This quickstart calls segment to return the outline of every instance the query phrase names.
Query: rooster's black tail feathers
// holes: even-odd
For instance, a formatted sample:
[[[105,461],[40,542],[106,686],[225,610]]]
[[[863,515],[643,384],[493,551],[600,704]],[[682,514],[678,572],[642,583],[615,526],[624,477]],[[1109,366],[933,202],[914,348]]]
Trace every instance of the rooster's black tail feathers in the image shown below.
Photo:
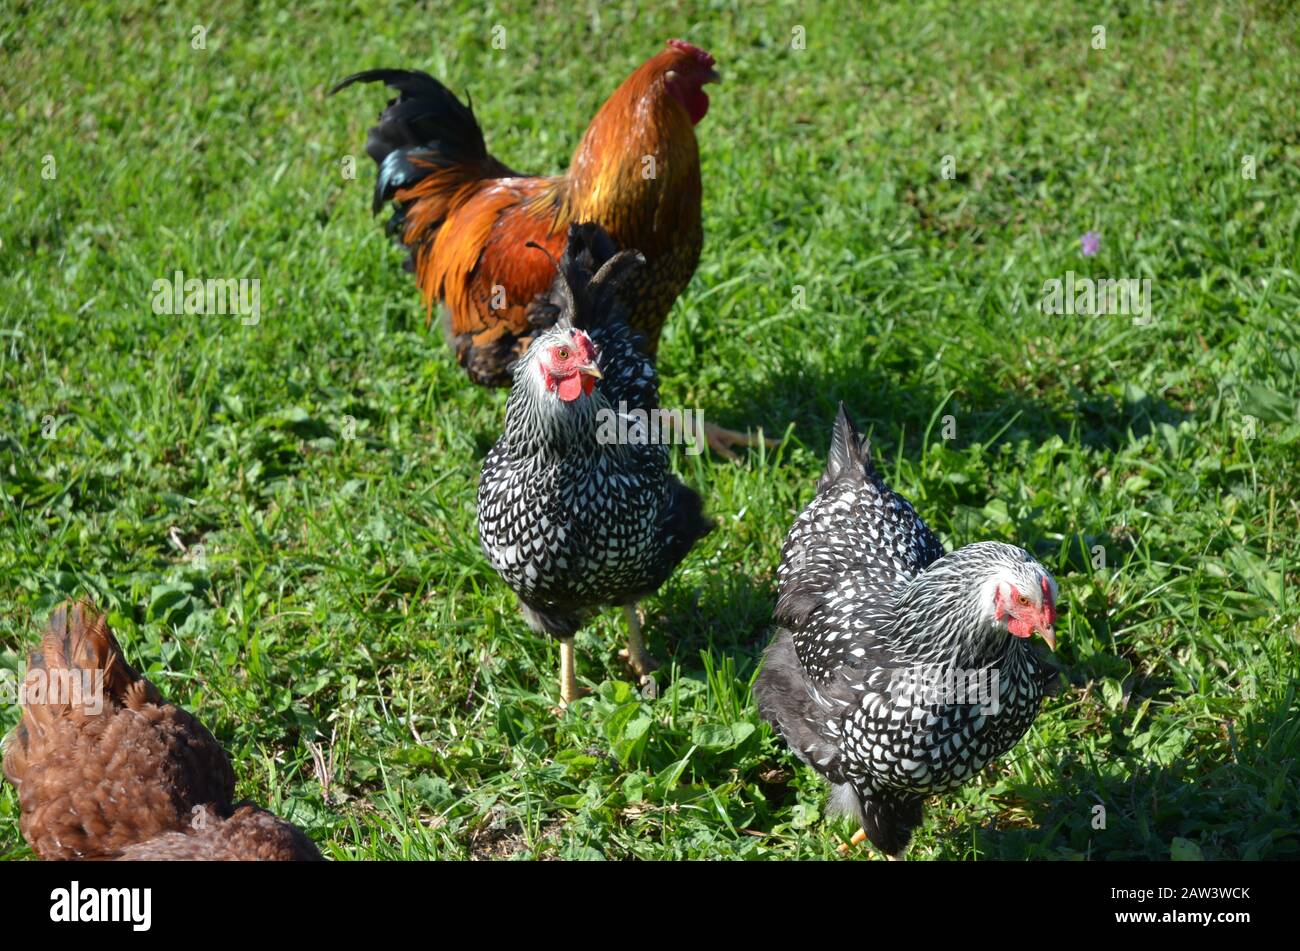
[[[463,166],[467,177],[495,177],[514,174],[488,154],[483,133],[470,104],[462,103],[445,85],[426,73],[418,70],[376,69],[356,73],[344,79],[329,91],[331,95],[355,83],[382,82],[398,92],[380,114],[378,124],[369,130],[366,151],[379,167],[372,208],[376,213],[400,190],[414,186],[435,170]],[[400,237],[405,210],[400,207],[389,225],[389,231]]]

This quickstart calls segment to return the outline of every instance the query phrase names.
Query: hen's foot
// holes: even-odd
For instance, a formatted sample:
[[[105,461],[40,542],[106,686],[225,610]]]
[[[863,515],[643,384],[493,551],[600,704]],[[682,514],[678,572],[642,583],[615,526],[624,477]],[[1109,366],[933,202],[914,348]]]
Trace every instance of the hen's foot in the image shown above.
[[[661,665],[646,651],[642,630],[644,618],[637,605],[634,603],[623,606],[628,627],[627,647],[619,652],[620,658],[624,659],[643,687],[651,680],[650,674]]]
[[[639,656],[634,656],[625,648],[618,651],[618,657],[627,664],[630,670],[639,677],[643,679],[653,672],[661,668],[661,662],[647,653],[642,652]]]
[[[558,718],[564,716],[570,706],[579,699],[590,695],[594,692],[589,688],[581,686],[576,686],[573,690],[573,694],[567,700],[562,696],[560,702],[551,708],[551,713]]]
[[[867,840],[865,830],[861,829],[854,833],[848,843],[841,843],[838,847],[838,852],[842,855],[847,855],[854,848]]]

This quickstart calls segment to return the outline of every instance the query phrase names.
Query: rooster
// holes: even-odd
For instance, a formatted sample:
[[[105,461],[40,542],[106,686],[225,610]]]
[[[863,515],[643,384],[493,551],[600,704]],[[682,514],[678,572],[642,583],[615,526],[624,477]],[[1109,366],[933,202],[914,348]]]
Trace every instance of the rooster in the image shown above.
[[[482,551],[518,597],[525,620],[535,631],[556,637],[560,643],[560,706],[565,707],[577,697],[573,635],[593,610],[607,604],[623,605],[628,625],[627,661],[645,687],[655,664],[645,648],[636,602],[657,590],[712,524],[703,514],[700,497],[669,473],[667,446],[636,438],[622,444],[602,437],[601,427],[617,412],[627,414],[658,409],[657,376],[628,324],[621,293],[640,284],[646,265],[639,253],[618,250],[610,237],[595,224],[570,225],[566,250],[544,302],[554,326],[538,335],[516,366],[506,412],[505,433],[485,458],[478,494],[478,527]]]
[[[391,200],[395,208],[387,229],[409,253],[408,259],[431,319],[435,300],[443,302],[447,333],[458,360],[476,384],[509,386],[515,362],[551,317],[537,303],[553,280],[545,256],[524,252],[531,241],[558,257],[562,250],[571,223],[593,222],[602,226],[623,249],[637,249],[647,261],[628,290],[628,321],[653,361],[666,315],[695,272],[703,243],[699,154],[694,128],[708,112],[709,98],[703,87],[720,79],[712,55],[682,40],[672,40],[624,81],[593,118],[565,174],[546,177],[519,174],[489,154],[473,110],[433,77],[421,71],[377,69],[351,75],[332,88],[331,95],[354,83],[382,82],[397,92],[369,133],[366,150],[379,167],[372,210]],[[730,447],[757,441],[737,432],[706,425],[709,444],[731,459]]]
[[[154,685],[130,667],[103,617],[87,602],[60,605],[52,615],[40,650],[29,657],[21,721],[5,743],[3,773],[19,794],[22,834],[39,857],[49,860],[90,859],[153,860],[321,860],[317,847],[298,828],[249,803],[232,804],[235,782],[229,759],[209,731],[190,714],[164,700]]]
[[[868,839],[891,858],[901,857],[921,816],[925,798],[957,788],[1017,743],[1035,718],[1054,672],[1028,644],[1035,632],[1054,650],[1057,584],[1047,570],[1022,548],[982,541],[948,553],[907,501],[890,490],[871,462],[869,447],[840,406],[827,466],[814,499],[796,520],[783,547],[776,618],[779,626],[753,689],[760,713],[776,727],[799,758],[832,782],[831,810],[855,816],[863,827],[853,841]]]

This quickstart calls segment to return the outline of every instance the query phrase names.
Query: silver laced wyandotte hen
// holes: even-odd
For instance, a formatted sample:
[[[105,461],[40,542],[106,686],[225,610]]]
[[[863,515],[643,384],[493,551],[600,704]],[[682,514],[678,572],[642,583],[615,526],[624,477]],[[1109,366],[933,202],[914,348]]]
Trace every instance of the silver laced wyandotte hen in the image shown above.
[[[862,826],[853,843],[867,838],[890,858],[900,858],[921,820],[924,799],[959,787],[1015,744],[1029,728],[1056,673],[1029,644],[1036,632],[1054,649],[1057,585],[1047,570],[1025,550],[1007,544],[981,541],[947,553],[908,501],[891,491],[873,465],[869,447],[840,405],[827,466],[812,501],[797,518],[784,544],[778,578],[777,628],[753,691],[761,714],[774,725],[799,758],[832,783],[831,811],[854,816]]]
[[[188,712],[166,701],[154,685],[130,667],[105,620],[92,605],[84,602],[62,604],[51,616],[41,648],[29,657],[21,720],[4,745],[3,776],[17,788],[21,810],[20,831],[41,859],[200,860],[321,860],[316,845],[296,827],[249,803],[232,804],[235,783],[230,761],[210,732]]]
[[[605,605],[623,605],[628,626],[627,661],[644,686],[655,664],[645,649],[636,602],[656,592],[712,523],[703,514],[700,497],[669,472],[668,446],[645,439],[609,439],[611,414],[658,409],[657,374],[628,324],[622,289],[635,286],[645,261],[635,250],[621,251],[598,224],[570,225],[565,251],[547,297],[555,325],[538,335],[518,362],[506,411],[505,432],[485,458],[478,493],[478,524],[481,546],[491,564],[518,597],[524,617],[532,629],[560,640],[560,706],[571,704],[578,692],[574,666],[574,634],[594,611]]]

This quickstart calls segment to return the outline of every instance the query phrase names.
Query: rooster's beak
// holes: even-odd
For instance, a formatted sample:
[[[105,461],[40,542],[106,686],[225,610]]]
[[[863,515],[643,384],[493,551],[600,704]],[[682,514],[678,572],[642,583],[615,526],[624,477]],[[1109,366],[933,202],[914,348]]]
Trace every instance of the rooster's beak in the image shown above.
[[[714,83],[722,83],[722,78],[716,69],[709,69],[709,70],[701,81],[701,84]]]
[[[578,372],[599,380],[603,379],[603,375],[594,362],[578,368]]]

